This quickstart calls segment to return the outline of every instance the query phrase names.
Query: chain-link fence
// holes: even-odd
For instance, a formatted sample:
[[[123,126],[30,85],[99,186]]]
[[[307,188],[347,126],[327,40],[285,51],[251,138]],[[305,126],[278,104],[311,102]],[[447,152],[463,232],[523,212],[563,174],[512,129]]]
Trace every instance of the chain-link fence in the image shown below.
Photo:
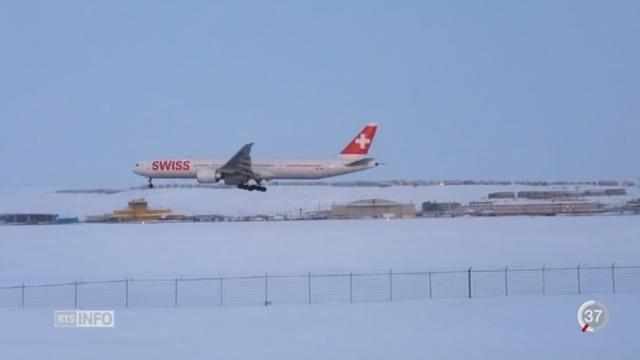
[[[227,276],[204,278],[149,279],[129,279],[106,281],[0,287],[0,307],[28,308],[41,306],[60,308],[125,308],[154,307],[225,306],[293,304],[311,304],[333,302],[355,303],[450,298],[466,298],[508,296],[588,294],[604,293],[611,294],[640,292],[640,266],[612,266],[594,267],[581,266],[562,268],[550,268],[546,267],[529,269],[506,268],[489,270],[471,269],[456,271],[386,272],[315,273],[291,275],[266,274],[255,276]]]

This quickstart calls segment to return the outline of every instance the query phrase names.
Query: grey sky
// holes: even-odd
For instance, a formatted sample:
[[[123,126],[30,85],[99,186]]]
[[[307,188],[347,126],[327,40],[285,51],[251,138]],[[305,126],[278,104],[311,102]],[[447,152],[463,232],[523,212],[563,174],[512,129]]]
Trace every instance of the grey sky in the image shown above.
[[[348,179],[425,178],[575,179],[632,178],[639,176],[638,156],[640,125],[640,2],[634,1],[208,1],[12,1],[0,5],[0,155],[3,167],[0,185],[107,186],[136,185],[145,182],[130,171],[136,161],[159,156],[205,155],[230,156],[245,142],[255,141],[254,157],[307,157],[334,156],[366,122],[377,121],[381,126],[371,152],[388,165]]]

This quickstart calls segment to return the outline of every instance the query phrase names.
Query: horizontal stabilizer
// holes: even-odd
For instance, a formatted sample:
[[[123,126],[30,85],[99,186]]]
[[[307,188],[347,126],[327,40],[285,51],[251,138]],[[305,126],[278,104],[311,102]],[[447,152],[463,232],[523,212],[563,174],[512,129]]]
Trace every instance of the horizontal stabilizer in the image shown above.
[[[373,158],[363,158],[346,164],[346,166],[351,167],[361,166],[366,165],[372,161],[376,160]]]

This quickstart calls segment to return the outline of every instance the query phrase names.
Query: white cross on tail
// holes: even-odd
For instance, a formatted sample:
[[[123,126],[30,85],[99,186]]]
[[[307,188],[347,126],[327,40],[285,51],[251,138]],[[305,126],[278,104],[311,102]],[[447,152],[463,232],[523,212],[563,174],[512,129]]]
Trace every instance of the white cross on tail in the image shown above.
[[[365,133],[361,133],[359,138],[357,138],[354,142],[360,146],[360,149],[365,149],[367,145],[371,143],[371,140],[366,137]]]

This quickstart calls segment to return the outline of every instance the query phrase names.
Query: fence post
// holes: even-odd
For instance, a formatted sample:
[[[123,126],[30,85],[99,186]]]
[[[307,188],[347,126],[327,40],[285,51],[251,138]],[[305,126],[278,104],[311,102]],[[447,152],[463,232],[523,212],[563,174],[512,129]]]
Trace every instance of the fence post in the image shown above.
[[[430,272],[428,272],[429,291],[429,299],[432,299],[432,273]]]
[[[74,284],[74,308],[77,309],[78,307],[78,281],[75,281]]]
[[[504,274],[505,286],[505,296],[509,296],[508,285],[508,267],[505,266]]]
[[[174,288],[174,307],[178,308],[178,278],[175,279]]]
[[[582,293],[581,288],[581,278],[580,269],[580,265],[578,265],[577,270],[578,289],[578,294],[580,295]]]
[[[311,288],[311,272],[308,272],[308,303],[310,304],[312,303]]]
[[[390,269],[389,274],[389,301],[393,301],[393,287],[392,274],[392,269]]]
[[[23,281],[22,285],[21,298],[21,308],[24,309],[25,305],[25,285]]]
[[[129,278],[125,279],[125,308],[128,308],[129,306]]]
[[[219,287],[220,295],[219,304],[222,308],[223,304],[223,277],[220,277],[219,282]]]
[[[545,273],[546,267],[547,266],[543,265],[542,270],[542,294],[545,295],[546,293],[546,284]]]
[[[267,306],[269,305],[268,294],[268,275],[266,272],[264,277],[265,283],[265,306]]]
[[[471,272],[472,268],[471,266],[468,270],[468,297],[471,298],[472,296],[471,278]]]
[[[611,267],[612,286],[612,291],[614,295],[616,294],[616,290],[615,273],[615,263],[613,263]]]
[[[353,271],[350,271],[349,278],[350,296],[350,303],[353,303],[353,281],[352,283],[353,277]]]

